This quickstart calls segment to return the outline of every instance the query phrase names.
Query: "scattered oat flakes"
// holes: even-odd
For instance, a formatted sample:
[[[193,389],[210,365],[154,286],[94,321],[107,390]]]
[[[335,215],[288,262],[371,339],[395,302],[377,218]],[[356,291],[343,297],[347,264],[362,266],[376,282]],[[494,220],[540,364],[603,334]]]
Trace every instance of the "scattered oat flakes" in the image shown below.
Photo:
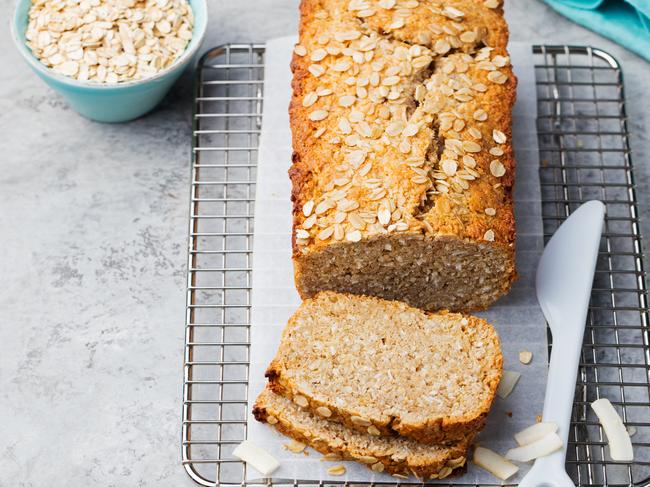
[[[462,466],[466,463],[466,457],[462,456],[457,458],[449,460],[446,462],[446,466],[453,468],[456,468]]]
[[[490,163],[490,171],[493,176],[497,177],[501,177],[505,175],[506,169],[505,171],[505,166],[498,160],[492,160]]]
[[[310,237],[310,235],[308,231],[302,229],[298,229],[297,231],[296,229],[296,238],[301,239],[309,239]]]
[[[391,211],[384,207],[381,207],[378,211],[378,218],[379,222],[383,225],[388,225],[391,219]],[[352,417],[355,418],[357,417]]]
[[[315,205],[313,200],[308,200],[303,206],[303,213],[305,217],[309,217],[314,209],[314,205]]]
[[[344,465],[337,465],[332,467],[328,468],[327,473],[334,476],[338,476],[343,475],[346,473],[346,469]]]
[[[299,442],[295,440],[293,440],[288,444],[283,445],[284,448],[289,451],[296,454],[303,453],[306,447],[306,444]]]
[[[482,139],[482,133],[478,129],[474,127],[471,127],[468,129],[468,133],[474,138],[478,140]]]
[[[505,56],[500,55],[496,55],[492,60],[492,62],[495,66],[500,67],[505,67],[509,62],[509,58]]]
[[[299,407],[303,407],[303,408],[308,406],[308,400],[303,396],[299,395],[295,395],[293,398],[293,402],[299,406]]]
[[[376,427],[376,426],[372,425],[367,428],[368,433],[374,436],[380,436],[381,434],[380,430]]]
[[[342,459],[340,455],[333,453],[329,453],[327,454],[322,456],[321,461],[341,461]]]
[[[442,161],[442,168],[445,174],[450,177],[455,175],[458,167],[458,163],[455,160],[451,159],[446,159]]]
[[[445,40],[441,39],[435,42],[434,48],[435,52],[439,54],[444,54],[448,52],[451,48],[451,45]]]
[[[327,118],[328,114],[327,110],[319,109],[312,111],[309,115],[309,119],[313,121],[318,121],[323,120]]]
[[[348,232],[345,236],[345,238],[349,241],[353,242],[357,242],[360,241],[362,236],[360,231],[358,230]]]
[[[531,352],[527,350],[523,350],[519,352],[519,361],[523,364],[529,364],[532,360],[533,356],[532,352]]]
[[[321,416],[328,418],[332,416],[332,413],[330,409],[324,406],[323,406],[316,408],[316,412]]]
[[[320,240],[326,240],[332,236],[334,232],[334,226],[329,226],[318,233],[317,238]]]
[[[350,419],[351,419],[352,423],[353,423],[358,426],[367,427],[371,425],[372,424],[368,419],[353,415]]]
[[[497,84],[503,84],[507,82],[509,77],[505,74],[499,71],[492,71],[488,73],[487,78],[491,81]]]
[[[473,117],[475,120],[480,121],[485,121],[488,119],[488,115],[486,111],[482,109],[479,109],[474,112]]]
[[[476,142],[467,140],[462,143],[462,148],[467,152],[473,153],[477,153],[481,151],[481,145]]]
[[[477,33],[473,31],[464,31],[459,37],[462,42],[468,43],[472,43],[476,41],[477,37]]]
[[[355,102],[355,97],[351,95],[346,95],[339,98],[339,105],[343,107],[347,107],[352,106]]]
[[[493,139],[496,143],[500,144],[504,144],[507,140],[507,139],[506,135],[502,132],[494,128],[493,133]]]
[[[325,74],[325,69],[322,65],[318,64],[313,64],[308,67],[308,71],[314,76],[317,77],[323,76],[321,75]]]
[[[360,462],[360,463],[367,464],[371,465],[379,461],[378,460],[377,458],[373,456],[358,456],[360,457],[356,457],[356,460]]]
[[[327,55],[328,54],[326,50],[321,48],[319,48],[311,52],[310,58],[312,61],[317,62],[323,60]]]

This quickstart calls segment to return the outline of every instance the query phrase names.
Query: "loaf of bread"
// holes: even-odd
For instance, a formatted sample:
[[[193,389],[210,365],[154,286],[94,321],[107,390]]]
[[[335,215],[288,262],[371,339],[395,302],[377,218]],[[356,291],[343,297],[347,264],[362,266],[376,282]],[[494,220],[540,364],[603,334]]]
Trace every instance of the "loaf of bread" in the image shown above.
[[[293,186],[293,254],[297,288],[303,298],[328,290],[397,299],[426,310],[445,309],[460,311],[483,309],[508,291],[515,276],[514,253],[515,235],[512,194],[515,167],[511,141],[511,112],[515,97],[516,81],[506,49],[508,34],[500,0],[303,0],[301,6],[300,39],[292,59],[293,91],[290,112],[294,154],[290,175]]]
[[[408,439],[397,437],[387,438],[374,436],[347,429],[340,424],[323,419],[304,410],[289,400],[265,389],[257,399],[252,413],[257,420],[271,424],[279,431],[285,435],[310,446],[324,455],[333,454],[344,460],[352,460],[365,464],[375,472],[384,472],[405,477],[413,475],[421,479],[432,479],[445,478],[462,469],[465,465],[469,440],[462,441],[448,446],[427,446]]]
[[[404,436],[425,444],[454,444],[476,434],[483,426],[500,380],[503,360],[498,337],[493,327],[482,319],[451,313],[430,314],[397,301],[386,301],[378,298],[323,292],[304,301],[285,327],[277,353],[267,370],[268,385],[274,392],[325,419],[342,423],[349,429],[376,436]]]

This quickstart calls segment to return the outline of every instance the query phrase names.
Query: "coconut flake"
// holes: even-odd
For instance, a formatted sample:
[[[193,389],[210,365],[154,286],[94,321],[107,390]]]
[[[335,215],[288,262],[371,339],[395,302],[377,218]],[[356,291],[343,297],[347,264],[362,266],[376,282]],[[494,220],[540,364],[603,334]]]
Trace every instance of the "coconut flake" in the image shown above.
[[[473,463],[478,466],[486,470],[496,477],[502,480],[506,480],[516,473],[519,469],[517,466],[508,461],[503,457],[493,451],[483,447],[478,446],[475,449],[473,457]]]
[[[631,462],[633,459],[633,451],[630,436],[624,425],[622,420],[609,400],[605,398],[601,398],[591,403],[591,406],[604,430],[608,440],[610,457],[615,461]]]
[[[558,425],[553,422],[539,422],[541,423],[536,423],[515,434],[514,437],[519,446],[526,446],[538,440],[551,433],[556,433],[558,429]]]
[[[247,440],[239,444],[233,451],[233,455],[251,466],[265,476],[268,476],[280,466],[279,461],[266,451]]]
[[[505,457],[509,460],[512,460],[520,462],[527,462],[540,457],[546,456],[562,448],[563,444],[562,439],[554,432],[547,434],[540,439],[529,444],[508,450]]]
[[[511,393],[520,378],[521,374],[515,371],[503,370],[502,377],[496,392],[499,397],[503,399],[507,398]]]

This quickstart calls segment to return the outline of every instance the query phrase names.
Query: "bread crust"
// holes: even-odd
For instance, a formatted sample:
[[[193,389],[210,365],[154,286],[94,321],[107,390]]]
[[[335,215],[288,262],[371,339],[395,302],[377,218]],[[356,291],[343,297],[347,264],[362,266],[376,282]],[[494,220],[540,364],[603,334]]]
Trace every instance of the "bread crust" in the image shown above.
[[[482,319],[445,312],[437,313],[426,313],[399,302],[392,302],[370,297],[347,296],[331,292],[321,292],[313,299],[307,299],[290,319],[284,330],[278,352],[266,371],[269,388],[275,393],[296,402],[306,409],[328,420],[341,423],[347,427],[365,434],[388,437],[400,435],[428,445],[455,443],[475,434],[483,428],[501,377],[503,359],[498,336],[492,327]],[[376,310],[378,315],[385,316],[386,323],[393,322],[395,327],[402,327],[397,321],[400,316],[406,315],[413,319],[424,320],[424,324],[394,330],[395,334],[403,332],[415,341],[423,338],[422,329],[426,327],[428,317],[452,323],[447,332],[453,338],[467,347],[468,340],[454,334],[463,329],[480,347],[458,351],[464,354],[482,354],[480,369],[464,372],[468,384],[473,377],[481,386],[480,396],[471,398],[472,408],[459,414],[462,405],[458,404],[447,413],[436,413],[432,416],[411,418],[405,397],[402,405],[388,402],[383,407],[391,407],[393,412],[389,414],[367,407],[363,397],[345,403],[326,389],[325,383],[332,385],[324,375],[326,371],[319,367],[312,381],[308,368],[317,366],[309,360],[319,355],[311,350],[311,341],[317,340],[324,347],[328,346],[328,334],[318,332],[329,327],[329,322],[316,323],[322,313],[341,329],[345,329],[345,317],[341,315],[341,308],[357,314],[350,319],[358,328],[357,333],[361,336],[375,333],[384,323],[369,323],[364,314],[368,309]],[[375,368],[374,357],[365,357],[382,352],[364,348],[354,364],[346,369],[346,382],[362,379],[353,368],[369,368],[370,377],[387,371]],[[336,362],[338,367],[343,367],[344,360],[354,357],[344,346],[327,359]],[[428,350],[426,342],[391,352],[403,352],[414,356]],[[387,379],[372,385],[379,390],[394,386]],[[433,355],[428,361],[433,369],[440,366]],[[398,377],[402,369],[392,369],[389,373]],[[435,335],[437,340],[443,340],[443,335]],[[333,332],[329,337],[340,340]],[[415,393],[426,395],[425,389]],[[421,403],[416,409],[424,408],[425,404]],[[303,330],[314,330],[305,334]],[[388,336],[386,343],[392,343]],[[422,382],[420,388],[426,387]]]
[[[301,297],[307,298],[324,288],[395,299],[392,282],[385,281],[386,294],[363,288],[364,275],[357,279],[359,285],[327,288],[328,275],[318,281],[309,262],[324,258],[327,248],[334,252],[351,243],[364,247],[372,238],[383,238],[388,246],[395,240],[408,235],[433,240],[442,237],[456,239],[462,245],[492,246],[506,265],[499,264],[498,284],[485,290],[479,286],[465,290],[467,306],[461,307],[459,301],[439,302],[432,296],[417,302],[404,295],[404,301],[427,310],[448,308],[457,311],[482,310],[508,291],[516,276],[514,264],[515,230],[512,193],[515,165],[512,147],[511,113],[516,94],[516,82],[506,50],[508,30],[500,7],[492,9],[472,0],[421,1],[405,21],[405,26],[384,33],[393,13],[369,1],[376,14],[364,18],[348,8],[350,2],[339,0],[303,0],[301,4],[300,45],[306,51],[293,54],[293,94],[289,110],[293,137],[293,162],[289,172],[292,183],[293,221],[292,241],[296,284]],[[372,84],[364,84],[374,62],[383,64],[379,83],[390,77],[400,95],[394,100],[374,101]],[[337,63],[346,63],[345,49],[355,50],[364,42],[374,45],[372,62],[351,63],[349,70],[338,73]],[[391,127],[402,122],[419,126],[415,135],[392,134]],[[434,12],[441,4],[463,14],[455,19]],[[411,53],[409,70],[390,76],[401,64],[404,51]],[[394,272],[406,275],[411,271],[401,266],[402,254],[393,254]],[[348,28],[360,35],[358,39],[337,41],[336,36]],[[446,43],[454,38],[459,46],[441,54],[438,42]],[[466,34],[479,32],[471,43],[458,41]],[[444,29],[455,29],[460,25],[463,30],[456,36],[449,36]],[[344,95],[355,102],[350,106],[339,106]],[[325,119],[313,120],[315,111],[326,112]],[[335,52],[320,59],[324,48]],[[317,77],[313,73],[316,66],[325,71]],[[428,40],[421,37],[425,31],[430,34]],[[372,131],[364,133],[365,122]],[[407,152],[401,144],[411,144]],[[360,113],[364,119],[355,124]],[[342,253],[338,261],[346,263]],[[322,43],[329,36],[333,41]]]
[[[282,434],[307,445],[324,455],[330,454],[339,456],[343,460],[357,461],[364,464],[376,472],[383,472],[402,477],[413,475],[422,480],[445,478],[462,473],[465,469],[467,454],[473,435],[454,444],[446,446],[427,447],[431,454],[422,454],[422,447],[397,438],[378,439],[365,434],[351,432],[344,435],[335,430],[329,434],[304,422],[300,422],[295,418],[314,416],[289,402],[284,410],[273,404],[271,390],[265,390],[260,394],[253,408],[253,415],[258,421],[270,424]],[[408,444],[413,447],[413,451],[400,453],[395,445],[397,442],[403,451]],[[327,421],[315,417],[316,422],[321,422],[328,428]],[[379,448],[372,449],[373,442],[380,444]]]

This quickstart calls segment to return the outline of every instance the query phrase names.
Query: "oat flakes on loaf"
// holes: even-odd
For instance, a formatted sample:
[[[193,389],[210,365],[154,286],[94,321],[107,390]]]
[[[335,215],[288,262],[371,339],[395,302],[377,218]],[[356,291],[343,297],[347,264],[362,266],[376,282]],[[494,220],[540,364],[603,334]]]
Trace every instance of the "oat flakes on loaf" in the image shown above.
[[[515,236],[512,199],[515,166],[511,142],[511,116],[516,84],[506,49],[508,33],[500,1],[458,0],[303,0],[301,6],[300,40],[293,57],[293,95],[290,108],[294,155],[290,175],[293,185],[294,223],[293,254],[297,287],[303,299],[325,289],[401,300],[423,309],[475,310],[485,308],[508,291],[515,276],[514,259]]]

